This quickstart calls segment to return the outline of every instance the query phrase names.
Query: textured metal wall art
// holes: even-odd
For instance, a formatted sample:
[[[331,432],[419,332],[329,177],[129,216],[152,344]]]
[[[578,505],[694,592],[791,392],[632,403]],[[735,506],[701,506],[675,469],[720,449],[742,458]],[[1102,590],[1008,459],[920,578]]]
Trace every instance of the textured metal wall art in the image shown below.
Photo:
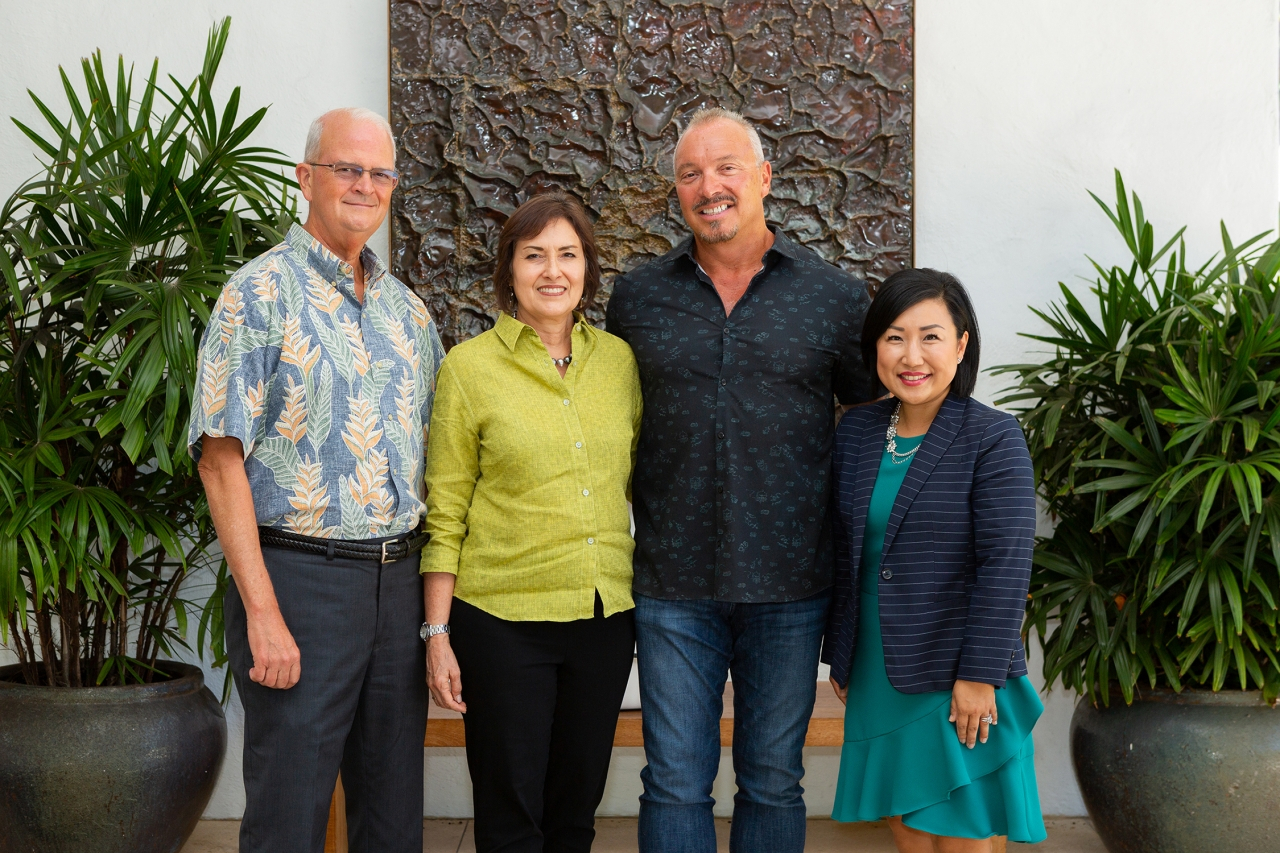
[[[561,186],[582,198],[596,217],[606,285],[588,315],[599,324],[613,275],[665,252],[686,234],[671,181],[671,156],[681,117],[705,105],[737,109],[757,124],[776,174],[767,217],[827,259],[874,281],[911,262],[913,32],[911,0],[723,0],[708,2],[593,0],[391,0],[391,104],[403,175],[393,214],[393,271],[425,298],[449,346],[492,325],[492,257],[500,227],[519,202],[546,188]]]

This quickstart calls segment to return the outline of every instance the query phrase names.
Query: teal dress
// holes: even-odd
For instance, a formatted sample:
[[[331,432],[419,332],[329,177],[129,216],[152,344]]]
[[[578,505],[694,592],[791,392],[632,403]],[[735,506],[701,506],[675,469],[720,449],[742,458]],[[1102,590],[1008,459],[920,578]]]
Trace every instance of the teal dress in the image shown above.
[[[999,724],[990,727],[988,741],[970,750],[958,741],[954,724],[949,721],[951,690],[907,695],[892,687],[885,668],[878,605],[879,568],[887,522],[911,461],[894,463],[886,450],[882,457],[866,520],[860,576],[860,621],[848,687],[844,743],[832,817],[840,821],[867,821],[900,815],[908,827],[941,836],[979,838],[1003,835],[1014,841],[1033,843],[1046,839],[1036,785],[1031,730],[1044,708],[1027,677],[1011,678],[995,692]],[[921,445],[925,436],[897,439],[899,454]]]

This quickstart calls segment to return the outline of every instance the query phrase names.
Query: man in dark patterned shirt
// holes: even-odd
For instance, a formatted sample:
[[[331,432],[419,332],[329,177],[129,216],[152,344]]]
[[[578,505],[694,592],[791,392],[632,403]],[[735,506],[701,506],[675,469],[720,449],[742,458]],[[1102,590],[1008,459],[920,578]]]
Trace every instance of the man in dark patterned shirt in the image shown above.
[[[675,146],[676,192],[692,235],[667,255],[618,278],[608,309],[608,330],[630,342],[639,365],[645,406],[633,486],[636,539],[634,584],[645,750],[639,833],[643,853],[709,853],[716,849],[711,791],[720,758],[719,725],[726,674],[731,671],[735,690],[734,766],[738,785],[729,848],[736,853],[799,853],[805,844],[802,747],[814,704],[819,650],[833,578],[833,548],[828,508],[835,403],[861,403],[869,386],[859,353],[860,330],[869,299],[865,284],[765,224],[763,204],[772,176],[757,133],[741,116],[719,109],[695,113]]]

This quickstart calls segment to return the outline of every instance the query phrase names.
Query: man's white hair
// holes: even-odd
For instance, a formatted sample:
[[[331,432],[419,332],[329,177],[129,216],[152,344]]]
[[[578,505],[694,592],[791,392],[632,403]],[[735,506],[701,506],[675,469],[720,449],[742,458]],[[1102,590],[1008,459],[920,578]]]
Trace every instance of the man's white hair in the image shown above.
[[[718,120],[723,120],[731,122],[743,128],[748,134],[757,166],[761,165],[765,161],[761,139],[755,127],[738,112],[720,108],[703,108],[694,112],[692,116],[679,135],[672,156],[673,175],[675,170],[675,154],[686,135],[696,128],[706,123]]]
[[[393,164],[395,160],[395,141],[392,129],[387,119],[373,110],[361,107],[347,107],[330,110],[312,121],[307,137],[303,159],[307,162],[314,162],[319,158],[321,151],[321,139],[325,126],[330,119],[337,116],[343,116],[353,121],[361,121],[375,124],[385,132],[392,146]]]

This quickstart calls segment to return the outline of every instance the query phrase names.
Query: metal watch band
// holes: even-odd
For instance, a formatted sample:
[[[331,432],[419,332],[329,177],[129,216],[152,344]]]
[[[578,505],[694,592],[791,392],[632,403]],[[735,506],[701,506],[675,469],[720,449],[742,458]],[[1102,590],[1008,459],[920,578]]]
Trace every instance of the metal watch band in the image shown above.
[[[420,630],[420,638],[425,641],[438,634],[451,634],[450,627],[448,624],[432,624],[424,623]]]

